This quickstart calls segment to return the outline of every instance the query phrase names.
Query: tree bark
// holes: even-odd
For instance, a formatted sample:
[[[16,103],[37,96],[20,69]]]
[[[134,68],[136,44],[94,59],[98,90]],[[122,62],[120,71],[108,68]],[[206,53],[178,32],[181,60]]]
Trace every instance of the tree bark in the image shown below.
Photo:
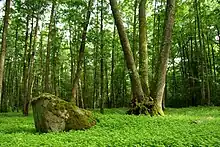
[[[49,82],[50,78],[49,80],[50,74],[50,57],[51,51],[52,35],[52,30],[54,19],[54,15],[55,7],[56,3],[55,0],[53,0],[52,5],[50,17],[49,28],[48,36],[47,45],[46,63],[45,72],[45,80],[44,91],[49,93],[50,91],[51,93]]]
[[[84,56],[85,47],[86,41],[87,29],[89,24],[91,12],[92,10],[91,11],[93,4],[94,0],[89,0],[88,9],[84,25],[81,39],[81,43],[78,57],[77,68],[73,82],[72,93],[72,99],[71,99],[74,104],[76,101],[75,97],[76,95],[77,84],[78,84],[80,77],[82,69],[82,67]]]
[[[131,107],[135,107],[135,106],[138,102],[142,102],[145,98],[145,95],[142,89],[140,80],[139,76],[134,60],[130,45],[126,32],[125,28],[124,28],[120,13],[118,8],[116,0],[110,0],[110,3],[113,14],[120,39],[120,40],[122,47],[128,70],[132,84],[131,83],[133,95],[132,105],[134,105]]]
[[[100,85],[101,83],[100,87],[101,85],[101,89],[100,93],[101,91],[100,107],[100,113],[104,114],[104,98],[105,100],[104,93],[104,50],[103,52],[104,48],[104,39],[103,24],[103,6],[104,8],[103,4],[104,2],[105,1],[101,0],[101,19],[100,30],[101,36],[100,41],[101,39],[100,46],[101,55],[100,64],[100,81],[101,79],[100,83],[101,81]]]
[[[115,41],[116,29],[114,25],[114,30],[112,44],[112,52],[111,67],[111,86],[110,99],[108,103],[109,103],[108,108],[110,108],[114,106],[113,103],[114,105],[115,95],[115,85],[114,87],[115,83],[114,85],[115,77],[115,70],[114,72],[115,68]]]
[[[169,52],[171,45],[172,31],[174,23],[174,16],[175,0],[167,0],[167,3],[165,17],[165,23],[163,40],[162,41],[160,54],[157,65],[155,78],[154,81],[155,81],[154,86],[152,89],[151,95],[153,98],[153,103],[151,97],[147,97],[144,93],[140,78],[134,61],[132,53],[127,35],[118,9],[116,0],[110,0],[111,7],[115,21],[118,31],[125,59],[132,84],[131,83],[133,95],[132,105],[132,109],[130,109],[128,113],[135,114],[139,114],[143,113],[145,114],[149,112],[152,115],[164,115],[162,108],[162,102],[164,94],[164,91],[166,79],[166,74],[167,64],[169,56]],[[140,6],[143,7],[143,5]]]
[[[6,54],[7,44],[6,40],[8,29],[9,16],[10,10],[10,6],[11,0],[6,0],[6,4],[5,11],[4,22],[2,23],[4,23],[2,35],[1,51],[0,60],[0,102],[1,104],[2,96],[3,80],[4,74],[4,70],[5,60]]]
[[[33,21],[34,17],[32,13],[31,29],[30,37],[29,48],[27,46],[27,53],[29,54],[26,54],[26,59],[25,66],[28,66],[26,67],[24,73],[25,71],[24,82],[25,80],[24,85],[24,98],[23,113],[26,116],[28,116],[29,110],[29,100],[30,96],[29,94],[31,87],[28,86],[31,85],[30,82],[30,71],[31,67],[30,69],[31,64],[30,61],[31,63],[31,58],[32,44],[33,28]]]
[[[136,62],[137,58],[137,54],[136,56],[137,48],[137,42],[136,44],[137,40],[136,38],[137,26],[137,13],[138,1],[140,0],[135,0],[134,3],[134,16],[133,20],[134,18],[133,27],[133,41],[132,50],[134,59],[137,64],[137,60]]]
[[[28,115],[29,107],[29,103],[32,98],[32,92],[34,77],[33,73],[34,74],[33,70],[34,66],[34,59],[36,48],[37,35],[38,29],[39,17],[37,17],[36,24],[34,31],[34,36],[33,45],[30,51],[30,62],[28,68],[28,81],[27,85],[28,83],[27,91],[28,89],[27,93],[28,91],[27,96],[27,100],[25,102],[24,106],[26,111],[26,115]],[[30,45],[32,45],[31,43]]]
[[[149,96],[150,94],[148,78],[148,58],[147,41],[147,32],[146,28],[147,24],[146,17],[146,10],[145,6],[146,4],[146,0],[141,0],[139,6],[139,72],[142,88],[146,96]]]
[[[155,87],[153,88],[151,96],[152,96],[154,100],[154,104],[152,110],[151,109],[153,115],[164,115],[162,108],[162,103],[164,92],[166,77],[167,64],[169,57],[170,48],[171,48],[172,31],[174,24],[175,5],[175,0],[167,0],[166,11],[165,16],[165,20],[164,25],[165,23],[163,38],[161,46],[160,56],[159,57],[157,66],[155,74],[156,74],[155,77],[154,82],[155,80]]]

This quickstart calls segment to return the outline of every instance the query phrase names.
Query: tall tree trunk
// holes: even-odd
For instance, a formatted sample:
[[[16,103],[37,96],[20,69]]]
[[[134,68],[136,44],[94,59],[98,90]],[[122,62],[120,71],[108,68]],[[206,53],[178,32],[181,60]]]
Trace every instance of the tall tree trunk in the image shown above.
[[[199,46],[200,52],[199,50],[200,54],[200,58],[199,58],[201,73],[201,77],[202,81],[201,86],[201,97],[200,104],[204,105],[205,101],[205,93],[206,95],[205,88],[205,77],[204,62],[204,50],[203,45],[202,38],[201,34],[202,36],[201,24],[200,13],[199,8],[200,10],[200,2],[196,0],[195,0],[194,4],[195,2],[195,4],[197,24],[198,32]]]
[[[139,76],[134,60],[130,45],[126,32],[125,28],[124,28],[120,13],[118,8],[116,0],[110,0],[110,3],[113,14],[117,28],[121,43],[128,70],[132,84],[131,83],[133,95],[133,98],[132,103],[134,108],[137,103],[138,102],[142,102],[145,97],[145,95],[142,89],[140,80]]]
[[[160,54],[155,74],[156,74],[155,77],[154,82],[155,80],[155,86],[152,90],[152,94],[151,94],[154,100],[154,104],[152,110],[151,109],[153,115],[164,115],[162,108],[162,103],[164,92],[166,77],[167,64],[169,57],[170,48],[171,48],[172,31],[174,24],[175,5],[175,0],[167,0],[166,11],[165,15],[165,19],[164,24],[165,24],[163,38],[161,46]]]
[[[10,10],[10,6],[11,0],[6,0],[6,4],[5,11],[4,22],[2,23],[4,23],[2,35],[1,51],[0,60],[0,102],[1,104],[2,96],[3,81],[4,73],[4,68],[5,62],[6,50],[7,46],[6,45],[6,40],[8,29],[9,16]]]
[[[46,63],[45,72],[45,79],[44,92],[51,92],[50,85],[50,78],[49,80],[50,74],[50,56],[51,52],[52,36],[52,32],[54,19],[54,15],[55,7],[56,3],[55,0],[53,0],[52,5],[50,17],[49,28],[48,36],[47,45]]]
[[[70,52],[70,56],[71,64],[70,62],[71,66],[70,64],[71,70],[70,68],[71,72],[70,70],[71,76],[71,86],[73,84],[74,72],[74,57],[72,45],[72,32],[71,28],[72,30],[71,25],[69,21],[69,34],[70,32],[69,38],[69,42]]]
[[[94,78],[93,91],[93,109],[95,109],[98,97],[99,97],[99,78],[98,74],[99,76],[98,67],[98,62],[99,46],[99,36],[96,36],[95,41],[94,39],[95,43],[93,55],[94,59],[94,76],[93,80]],[[96,30],[95,30],[98,35],[99,32],[99,8],[98,10],[99,6],[99,3],[96,3],[96,28],[95,26]]]
[[[157,27],[156,24],[157,26],[156,22],[156,18],[157,14],[156,15],[157,7],[157,0],[155,0],[154,3],[154,16],[153,31],[153,39],[152,43],[153,41],[152,56],[152,60],[151,65],[152,63],[151,68],[152,66],[152,72],[151,70],[152,74],[152,75],[151,79],[155,78],[153,77],[154,75],[155,59],[154,61],[156,53],[157,48],[156,50],[157,47],[156,42],[156,38],[159,38],[159,36],[156,37],[156,31]]]
[[[26,66],[24,73],[25,71],[25,76],[24,81],[25,79],[24,86],[24,98],[23,113],[26,116],[28,116],[29,110],[29,101],[30,95],[29,97],[29,92],[30,86],[29,88],[30,80],[30,69],[31,63],[30,65],[31,59],[32,44],[33,28],[33,21],[34,17],[32,13],[31,29],[30,37],[29,48],[27,49],[27,53],[29,53],[25,56],[27,56],[26,59],[26,63],[25,63],[27,67]]]
[[[174,23],[174,16],[175,0],[167,0],[166,12],[164,32],[164,36],[162,41],[161,50],[156,71],[155,73],[157,73],[154,80],[155,82],[154,86],[155,85],[152,89],[152,94],[150,95],[154,98],[153,104],[151,98],[146,96],[143,91],[139,75],[137,71],[131,50],[128,38],[118,9],[116,0],[110,0],[111,7],[115,21],[118,31],[124,55],[127,65],[128,70],[132,84],[133,100],[132,99],[133,108],[127,113],[138,114],[143,113],[147,113],[148,110],[151,115],[165,115],[163,114],[162,105],[162,101],[164,94],[167,64],[169,55],[169,51],[171,46],[172,31]]]
[[[43,35],[43,31],[41,31],[40,35],[40,39],[39,52],[40,60],[40,64],[41,72],[40,70],[41,79],[40,77],[41,81],[40,82],[41,92],[45,91],[44,90],[44,82],[45,78],[44,73],[45,73],[44,68],[44,64],[43,66],[44,60],[44,56],[43,51],[44,53],[43,48],[43,38],[44,40]],[[42,27],[43,29],[43,24]]]
[[[19,97],[20,99],[19,88],[20,90],[19,85],[20,83],[18,82],[20,82],[18,77],[19,73],[19,69],[18,58],[18,50],[19,52],[18,47],[18,36],[19,24],[17,24],[15,38],[15,49],[14,54],[15,58],[14,61],[15,59],[14,64],[15,73],[14,77],[15,81],[14,82],[14,87],[13,85],[14,89],[14,94],[13,92],[15,104],[14,105],[15,109],[18,109],[19,107]]]
[[[36,25],[34,31],[34,38],[33,42],[32,51],[30,49],[30,64],[28,68],[28,94],[26,104],[27,114],[28,112],[29,102],[32,98],[32,91],[34,79],[34,70],[33,72],[34,66],[34,58],[36,49],[36,45],[37,37],[38,30],[39,16],[37,16],[36,21]]]
[[[115,95],[115,90],[114,86],[115,74],[114,75],[115,71],[114,73],[115,65],[115,41],[116,29],[114,25],[114,30],[112,44],[112,52],[111,67],[111,87],[110,98],[108,108],[110,108],[114,106],[113,103],[114,105]]]
[[[136,56],[137,50],[137,42],[136,44],[137,40],[136,38],[137,26],[137,9],[139,1],[140,0],[135,0],[134,3],[134,16],[133,20],[134,18],[133,22],[134,20],[133,25],[133,42],[132,49],[134,60],[137,64],[137,60],[136,62],[137,58],[137,54]]]
[[[58,96],[57,93],[58,95],[57,90],[57,71],[56,73],[57,67],[57,59],[58,61],[57,56],[58,48],[60,48],[60,44],[62,43],[57,43],[58,40],[59,42],[57,35],[56,37],[57,33],[56,22],[55,18],[53,23],[52,38],[52,56],[51,61],[52,59],[51,66],[52,66],[51,71],[51,78],[52,90],[51,88],[52,93],[56,95],[57,96]],[[55,13],[55,17],[56,19],[56,15]],[[62,38],[61,39],[62,41]]]
[[[108,81],[109,83],[108,78],[108,65],[106,60],[105,65],[105,90],[106,94],[106,98],[109,102],[109,93],[108,84],[109,84]]]
[[[146,96],[148,97],[150,94],[149,86],[148,81],[148,54],[147,45],[147,41],[146,24],[147,26],[146,17],[146,10],[145,6],[146,4],[146,0],[141,0],[139,6],[139,72],[142,88]]]
[[[81,43],[78,57],[77,68],[73,82],[72,93],[72,99],[71,99],[74,104],[76,101],[75,97],[77,88],[77,85],[79,81],[82,69],[82,67],[84,56],[85,47],[86,41],[87,29],[89,24],[91,12],[92,11],[93,1],[95,0],[89,0],[87,14],[86,16],[84,25],[81,39]]]
[[[101,0],[101,19],[100,30],[101,36],[100,49],[101,53],[100,66],[100,74],[101,86],[100,84],[101,88],[101,92],[100,107],[100,113],[104,114],[104,98],[105,100],[104,93],[104,50],[103,52],[104,48],[104,39],[103,24],[103,6],[104,8],[103,4],[104,2],[105,1]]]
[[[24,104],[25,106],[25,100],[27,97],[27,90],[28,74],[27,66],[28,58],[28,43],[29,27],[29,15],[27,15],[26,28],[25,41],[24,48],[23,63],[23,77],[22,82],[23,86],[22,89],[23,87],[22,92],[22,103],[21,103],[24,116],[26,114]]]

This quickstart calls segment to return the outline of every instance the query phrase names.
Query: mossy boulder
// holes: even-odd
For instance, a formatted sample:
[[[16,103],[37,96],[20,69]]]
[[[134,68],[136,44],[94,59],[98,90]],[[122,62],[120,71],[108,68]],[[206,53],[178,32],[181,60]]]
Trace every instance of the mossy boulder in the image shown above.
[[[72,103],[67,102],[51,94],[45,93],[44,93],[39,96],[33,99],[31,103],[32,104],[33,112],[36,130],[39,132],[54,132],[63,131],[76,130],[80,130],[87,129],[95,125],[96,123],[95,119],[93,117],[91,112],[83,109],[81,109],[76,106]]]

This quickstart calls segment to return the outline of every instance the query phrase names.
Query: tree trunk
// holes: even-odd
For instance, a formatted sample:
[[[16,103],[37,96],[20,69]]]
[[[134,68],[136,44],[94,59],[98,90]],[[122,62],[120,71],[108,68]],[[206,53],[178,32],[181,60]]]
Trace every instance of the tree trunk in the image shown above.
[[[29,102],[30,94],[29,96],[30,92],[29,94],[30,91],[28,90],[32,88],[28,86],[31,85],[30,82],[30,71],[31,67],[30,69],[31,64],[30,61],[31,63],[31,58],[32,44],[33,28],[33,21],[34,17],[32,13],[31,29],[30,37],[29,48],[27,46],[27,53],[29,54],[26,54],[26,61],[25,63],[27,67],[26,66],[24,73],[25,71],[25,76],[24,81],[25,79],[24,86],[24,98],[23,113],[26,116],[28,116],[29,110]]]
[[[44,50],[43,45],[43,38],[44,40],[43,35],[43,31],[41,31],[40,35],[40,39],[39,52],[40,60],[40,64],[41,72],[40,70],[41,80],[40,82],[41,92],[45,91],[44,90],[44,82],[45,78],[44,73],[45,73],[44,68],[44,64],[43,66],[44,60],[44,56],[43,52],[44,54],[43,48]],[[43,29],[43,24],[42,27]]]
[[[28,88],[27,98],[26,102],[24,106],[26,107],[25,109],[27,114],[25,115],[29,115],[28,114],[29,103],[32,98],[32,92],[34,77],[33,73],[34,74],[33,70],[34,66],[34,59],[36,47],[37,36],[38,28],[39,17],[37,17],[36,24],[34,31],[34,35],[33,46],[30,51],[30,62],[28,68],[28,85],[27,90]],[[32,45],[30,41],[30,46]],[[33,24],[32,25],[33,27]],[[32,38],[32,35],[31,36]]]
[[[137,60],[136,62],[137,58],[137,54],[136,56],[137,50],[137,45],[136,41],[137,43],[136,34],[137,30],[136,32],[137,28],[137,13],[138,1],[140,0],[135,0],[134,3],[134,16],[133,20],[134,18],[133,22],[134,20],[133,25],[133,42],[132,49],[134,60],[137,64]]]
[[[70,54],[71,66],[70,64],[71,69],[70,67],[71,79],[71,86],[73,84],[74,72],[74,57],[72,45],[72,32],[71,28],[72,30],[71,25],[69,21],[69,31],[70,35],[69,36],[69,40]]]
[[[100,50],[101,54],[100,65],[100,78],[101,82],[100,80],[101,84],[100,82],[101,86],[100,84],[101,88],[101,92],[100,107],[100,113],[104,114],[104,98],[105,100],[104,93],[104,50],[103,52],[104,48],[104,41],[103,43],[104,39],[103,24],[103,5],[104,1],[102,0],[101,1],[101,18],[100,31],[101,35]]]
[[[155,81],[154,87],[152,88],[152,92],[151,96],[153,97],[153,103],[151,98],[146,96],[144,93],[140,78],[134,61],[132,53],[127,35],[118,9],[116,0],[110,0],[111,7],[115,21],[118,31],[124,55],[127,65],[128,70],[132,84],[131,83],[133,95],[132,105],[132,109],[130,109],[128,113],[135,114],[139,114],[143,113],[145,114],[149,112],[152,115],[164,115],[162,108],[162,102],[164,94],[165,83],[166,79],[166,74],[167,64],[169,56],[169,52],[171,45],[172,31],[174,23],[174,16],[175,0],[167,0],[166,13],[165,21],[164,36],[162,42],[160,54],[159,59],[157,65],[156,73],[154,81]]]
[[[25,102],[27,98],[27,91],[28,75],[27,65],[28,59],[28,43],[29,27],[29,15],[27,15],[26,27],[25,42],[24,48],[23,63],[23,77],[22,81],[23,79],[22,83],[23,85],[22,89],[23,87],[22,94],[22,105],[21,103],[22,107],[23,113],[25,116],[27,113],[25,109],[26,108],[25,106]]]
[[[139,76],[134,60],[130,45],[126,32],[125,28],[124,28],[120,13],[118,9],[117,3],[116,0],[110,0],[110,3],[113,14],[117,28],[121,43],[128,70],[130,76],[133,95],[132,105],[133,109],[137,104],[142,102],[145,98],[145,95],[142,89],[141,82]],[[141,113],[139,112],[133,112],[136,113]],[[133,113],[132,111],[131,113]]]
[[[46,63],[45,72],[45,80],[44,91],[49,93],[50,92],[51,92],[49,83],[50,71],[50,57],[51,51],[52,35],[52,30],[54,19],[54,15],[55,7],[56,3],[55,0],[53,0],[51,11],[50,17],[49,28],[48,36],[47,45]]]
[[[153,107],[151,111],[152,115],[164,115],[162,108],[162,103],[164,92],[166,77],[167,64],[169,57],[170,48],[171,48],[172,31],[174,24],[175,5],[175,0],[167,0],[166,11],[165,15],[165,19],[164,24],[165,24],[163,38],[161,46],[160,56],[159,57],[157,66],[156,70],[155,74],[156,73],[154,81],[155,81],[155,86],[152,90],[152,94],[151,94],[154,100],[154,104]]]
[[[20,82],[18,77],[19,73],[19,69],[18,56],[18,51],[19,53],[18,46],[18,34],[19,26],[17,23],[15,38],[15,48],[14,55],[15,57],[14,61],[15,59],[14,64],[14,68],[16,72],[15,72],[14,76],[15,82],[14,80],[14,84],[13,88],[14,86],[13,94],[14,96],[13,97],[15,102],[14,105],[14,109],[17,109],[18,111],[19,105],[19,96],[20,98],[19,91],[19,83],[20,85],[19,81]]]
[[[109,103],[108,108],[114,107],[113,106],[115,98],[115,90],[114,86],[115,76],[114,72],[115,73],[114,71],[115,67],[115,41],[116,29],[114,25],[114,30],[112,44],[112,52],[111,67],[111,86],[110,99],[108,103]]]
[[[146,0],[141,0],[139,6],[139,72],[142,88],[146,96],[148,97],[150,94],[149,86],[148,81],[148,58],[147,41],[147,36],[146,32],[147,32],[146,28],[147,24],[146,19],[146,10],[145,6],[146,4]]]
[[[94,61],[93,65],[94,63],[94,75],[93,80],[94,78],[93,91],[93,109],[97,108],[96,107],[97,100],[99,96],[99,78],[98,74],[99,76],[98,67],[98,63],[99,47],[99,36],[96,36],[95,41],[94,51],[93,53]],[[95,30],[98,35],[99,32],[99,9],[98,11],[99,6],[97,2],[96,5],[96,30]]]
[[[86,16],[84,25],[82,33],[81,42],[78,58],[77,66],[77,70],[75,74],[74,81],[73,79],[72,95],[72,99],[71,99],[74,104],[76,100],[75,95],[77,94],[75,94],[77,89],[77,85],[79,81],[82,69],[82,67],[84,56],[85,47],[86,41],[87,29],[89,24],[91,12],[93,10],[91,10],[93,5],[93,1],[95,0],[89,0],[87,15]]]
[[[6,4],[5,11],[4,22],[2,23],[4,23],[2,35],[1,49],[0,62],[0,102],[1,104],[2,96],[3,81],[4,73],[4,68],[5,62],[6,50],[7,46],[6,48],[6,42],[7,44],[6,40],[8,29],[9,16],[10,10],[10,6],[11,0],[6,0]]]

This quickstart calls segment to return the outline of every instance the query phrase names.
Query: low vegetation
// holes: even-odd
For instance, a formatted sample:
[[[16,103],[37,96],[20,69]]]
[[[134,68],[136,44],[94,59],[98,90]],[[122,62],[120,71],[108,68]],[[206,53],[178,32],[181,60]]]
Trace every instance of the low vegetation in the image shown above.
[[[166,117],[134,116],[125,114],[126,109],[119,109],[105,110],[104,116],[97,111],[93,111],[98,121],[97,125],[88,130],[82,131],[74,131],[58,133],[54,133],[40,134],[35,131],[33,116],[24,117],[20,114],[14,113],[0,114],[0,146],[4,147],[13,146],[25,146],[29,147],[40,146],[62,147],[67,146],[130,146],[216,146],[220,144],[220,107],[195,107],[191,108],[173,109],[168,109],[165,111]]]

